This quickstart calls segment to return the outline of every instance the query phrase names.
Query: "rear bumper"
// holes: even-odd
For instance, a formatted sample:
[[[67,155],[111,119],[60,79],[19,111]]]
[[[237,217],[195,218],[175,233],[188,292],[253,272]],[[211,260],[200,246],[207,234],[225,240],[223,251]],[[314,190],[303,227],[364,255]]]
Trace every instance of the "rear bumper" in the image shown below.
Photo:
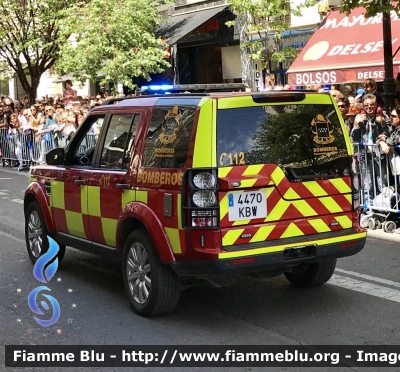
[[[302,263],[312,263],[337,258],[355,255],[364,248],[367,236],[361,237],[357,233],[353,240],[346,239],[345,241],[319,245],[315,245],[315,250],[313,256],[291,259],[285,259],[283,250],[275,252],[256,255],[247,255],[243,257],[226,258],[215,260],[193,261],[186,261],[176,262],[170,266],[178,276],[202,277],[224,275],[249,274],[275,272],[280,273],[291,267],[296,266]]]

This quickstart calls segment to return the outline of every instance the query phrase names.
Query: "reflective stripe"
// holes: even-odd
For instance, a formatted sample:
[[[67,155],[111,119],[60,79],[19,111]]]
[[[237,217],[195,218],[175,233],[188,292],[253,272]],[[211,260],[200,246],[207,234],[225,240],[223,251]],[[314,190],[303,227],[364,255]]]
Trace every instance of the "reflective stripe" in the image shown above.
[[[92,216],[101,217],[100,196],[100,187],[94,186],[88,186],[88,197],[89,203],[88,210],[88,214]]]
[[[200,102],[198,106],[202,106],[199,114],[197,127],[195,144],[194,145],[193,160],[192,164],[193,168],[203,167],[204,168],[216,167],[216,136],[215,117],[213,104],[213,100],[209,98],[203,98]]]
[[[301,243],[293,243],[287,244],[288,243],[280,245],[270,247],[266,247],[239,251],[227,252],[219,253],[219,259],[228,259],[233,258],[250,256],[282,251],[287,248],[295,247],[301,245]],[[366,232],[364,233],[358,233],[350,235],[337,237],[333,238],[324,239],[320,239],[307,241],[307,245],[312,245],[314,244],[320,246],[329,244],[338,243],[354,240],[366,238]]]
[[[121,197],[122,205],[122,209],[130,202],[135,200],[135,193],[137,193],[133,190],[124,190]]]
[[[81,210],[83,214],[88,214],[88,201],[87,186],[81,186],[80,189],[81,193],[80,198],[81,196]]]
[[[331,179],[330,181],[337,190],[342,194],[351,193],[352,191],[348,184],[341,178],[337,178],[335,179]]]
[[[114,246],[115,248],[116,244],[116,234],[117,224],[118,220],[116,219],[105,218],[101,218],[101,221],[104,239],[107,245]]]
[[[51,183],[50,204],[51,207],[57,208],[65,210],[64,189],[64,182],[56,181],[52,180]]]
[[[180,238],[178,229],[169,228],[165,227],[165,230],[167,235],[169,239],[174,253],[180,253],[182,252]]]
[[[242,174],[244,176],[249,176],[258,175],[264,166],[264,164],[261,164],[257,165],[251,165],[247,166],[245,170]]]
[[[244,229],[236,229],[234,230],[229,230],[223,238],[222,241],[222,245],[224,246],[228,246],[233,245],[242,233],[243,233]]]
[[[326,191],[315,181],[305,181],[307,182],[303,182],[303,184],[315,197],[324,196],[328,195]]]
[[[67,228],[70,234],[80,237],[84,239],[87,239],[84,228],[83,219],[83,215],[80,213],[67,210],[65,210],[65,214],[66,218]]]
[[[291,188],[290,187],[284,195],[284,198],[287,199],[301,199],[299,195]]]
[[[319,214],[304,200],[295,200],[297,201],[292,201],[292,203],[298,211],[304,215],[305,216],[315,216]]]
[[[310,224],[318,233],[329,232],[331,231],[330,227],[321,219],[311,219],[313,220],[308,220],[308,221]]]
[[[227,176],[232,169],[232,167],[222,167],[224,168],[219,168],[218,171],[218,176],[219,178],[223,178],[227,177]]]
[[[332,197],[324,197],[319,199],[322,204],[332,213],[344,212],[343,211],[343,210]]]
[[[272,172],[271,176],[271,180],[269,184],[270,185],[274,184],[278,186],[283,179],[285,178],[285,174],[284,173],[280,167],[276,167],[276,169]]]
[[[265,241],[276,226],[277,225],[267,225],[269,226],[264,226],[258,229],[258,230],[254,236],[250,241],[251,242]]]
[[[222,199],[220,202],[220,219],[222,220],[228,213],[228,194],[226,194]]]
[[[298,228],[300,227],[296,226],[293,222],[289,224],[289,225],[285,231],[281,236],[281,238],[286,238],[299,236],[306,235]]]
[[[338,216],[334,219],[340,224],[343,229],[350,228],[352,227],[352,223],[351,219],[347,216]]]
[[[283,199],[280,199],[271,212],[270,211],[269,215],[267,210],[267,216],[264,221],[265,222],[269,221],[273,221],[281,219],[281,218],[291,203]]]
[[[141,203],[147,204],[148,202],[148,192],[146,191],[136,191],[136,201],[143,202]]]

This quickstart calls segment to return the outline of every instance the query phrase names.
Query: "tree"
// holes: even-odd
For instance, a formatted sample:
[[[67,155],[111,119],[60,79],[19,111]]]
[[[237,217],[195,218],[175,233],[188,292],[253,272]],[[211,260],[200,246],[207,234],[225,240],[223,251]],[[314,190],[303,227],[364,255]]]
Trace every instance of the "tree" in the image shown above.
[[[162,72],[164,67],[169,65],[165,58],[165,51],[166,45],[154,34],[162,20],[156,9],[163,1],[153,0],[92,0],[86,6],[74,5],[65,12],[70,14],[68,23],[63,31],[65,37],[72,35],[70,42],[63,44],[61,52],[62,57],[57,64],[57,69],[71,74],[82,81],[88,77],[95,80],[98,76],[102,77],[101,85],[112,80],[115,84],[121,81],[125,86],[133,88],[132,77],[142,77],[150,79],[149,73]]]
[[[291,47],[282,47],[282,43],[281,36],[284,31],[287,31],[290,25],[285,21],[286,16],[292,14],[297,16],[301,15],[300,8],[312,5],[315,2],[311,0],[305,0],[304,3],[297,7],[293,7],[290,0],[230,0],[230,7],[238,16],[244,17],[246,21],[244,24],[250,35],[249,39],[243,42],[243,45],[249,49],[251,58],[262,62],[262,69],[267,68],[267,75],[269,75],[270,62],[273,61],[283,62],[286,58],[293,58],[297,56],[297,52],[295,48]],[[236,21],[232,21],[225,23],[229,26],[235,25]]]
[[[60,34],[60,28],[65,17],[65,1],[61,0],[0,0],[0,78],[8,78],[17,76],[33,104],[36,97],[36,93],[42,74],[51,68],[59,57],[60,47],[66,40],[66,36]],[[71,0],[68,4],[72,3],[76,0]]]
[[[359,1],[357,0],[342,0],[340,7],[341,11],[350,14],[351,10],[356,8],[361,7],[365,8],[365,12],[364,17],[368,18],[375,16],[380,13],[386,12],[390,13],[391,10],[393,10],[397,13],[400,13],[400,7],[398,2],[394,2],[378,0]]]

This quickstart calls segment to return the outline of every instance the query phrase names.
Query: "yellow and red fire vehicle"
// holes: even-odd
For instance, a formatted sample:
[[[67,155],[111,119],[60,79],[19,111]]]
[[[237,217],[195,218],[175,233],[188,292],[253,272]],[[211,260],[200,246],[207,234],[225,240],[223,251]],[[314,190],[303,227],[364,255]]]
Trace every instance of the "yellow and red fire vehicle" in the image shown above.
[[[337,258],[356,254],[363,249],[367,233],[359,224],[360,176],[353,158],[351,144],[334,100],[327,94],[305,91],[273,91],[269,92],[207,92],[146,95],[108,101],[91,111],[66,147],[53,149],[46,156],[47,165],[34,166],[24,200],[26,242],[29,256],[33,263],[48,249],[48,235],[60,245],[58,260],[62,259],[67,246],[91,252],[107,258],[121,260],[124,285],[130,302],[137,313],[147,316],[167,313],[176,306],[182,286],[182,279],[187,277],[218,283],[240,274],[267,276],[285,275],[289,282],[298,287],[313,287],[327,282],[333,274]]]

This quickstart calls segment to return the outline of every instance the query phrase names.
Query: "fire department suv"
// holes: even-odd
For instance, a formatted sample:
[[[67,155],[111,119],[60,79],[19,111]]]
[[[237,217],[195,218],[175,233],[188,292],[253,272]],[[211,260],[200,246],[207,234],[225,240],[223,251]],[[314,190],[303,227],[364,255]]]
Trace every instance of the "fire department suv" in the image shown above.
[[[57,241],[60,248],[58,259],[62,260],[66,245],[104,256],[121,259],[124,284],[131,304],[137,313],[147,316],[165,314],[177,305],[183,278],[205,279],[212,283],[222,283],[238,274],[273,276],[284,274],[291,284],[301,287],[313,287],[327,282],[333,274],[337,258],[357,254],[364,246],[367,232],[359,226],[359,205],[360,177],[353,160],[351,144],[335,104],[330,95],[305,91],[274,91],[258,93],[203,93],[151,95],[110,101],[92,110],[66,148],[56,148],[46,155],[47,165],[34,166],[24,200],[26,242],[29,256],[33,263],[48,249],[47,235]]]

